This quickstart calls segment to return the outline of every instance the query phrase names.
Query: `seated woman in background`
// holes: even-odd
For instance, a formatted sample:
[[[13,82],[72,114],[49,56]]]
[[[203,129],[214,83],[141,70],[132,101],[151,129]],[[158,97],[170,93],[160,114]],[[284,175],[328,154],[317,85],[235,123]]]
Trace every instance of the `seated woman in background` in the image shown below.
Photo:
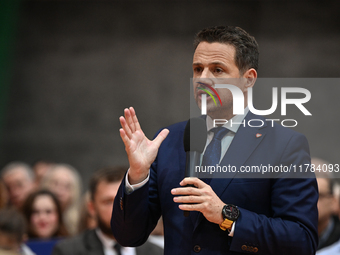
[[[68,231],[71,236],[77,234],[79,218],[79,203],[81,191],[81,179],[79,174],[77,170],[71,166],[66,164],[56,164],[51,168],[43,179],[41,185],[45,189],[52,191],[56,196],[60,202],[65,226],[66,226]]]
[[[25,217],[27,221],[28,229],[28,235],[29,239],[49,239],[57,237],[64,237],[68,235],[68,233],[64,225],[62,216],[61,209],[59,202],[55,195],[51,192],[46,190],[38,190],[29,195],[23,206],[23,212]]]

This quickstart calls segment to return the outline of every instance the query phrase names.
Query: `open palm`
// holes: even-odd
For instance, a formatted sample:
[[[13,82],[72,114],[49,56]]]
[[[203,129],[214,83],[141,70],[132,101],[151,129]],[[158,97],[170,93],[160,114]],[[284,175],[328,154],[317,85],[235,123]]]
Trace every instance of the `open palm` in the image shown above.
[[[122,127],[120,130],[120,135],[125,145],[125,149],[127,153],[130,166],[129,175],[129,180],[131,184],[138,183],[142,181],[147,177],[150,167],[152,163],[155,159],[159,148],[164,139],[168,136],[169,130],[166,129],[162,130],[154,140],[149,140],[145,135],[141,128],[136,115],[134,108],[130,106],[130,108],[124,110],[124,118],[122,115],[120,118],[120,122]]]

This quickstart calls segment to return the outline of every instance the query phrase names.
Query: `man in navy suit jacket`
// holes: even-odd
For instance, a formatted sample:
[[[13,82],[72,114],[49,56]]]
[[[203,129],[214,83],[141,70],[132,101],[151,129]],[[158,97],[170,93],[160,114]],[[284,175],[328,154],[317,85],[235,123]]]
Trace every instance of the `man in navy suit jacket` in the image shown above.
[[[111,224],[114,235],[121,244],[127,246],[136,246],[145,242],[160,216],[163,216],[165,236],[165,254],[237,254],[241,253],[298,255],[315,253],[317,244],[317,204],[318,196],[315,178],[289,178],[294,176],[285,172],[272,178],[251,178],[242,172],[229,172],[222,178],[213,178],[209,183],[196,178],[184,178],[186,156],[183,146],[183,138],[186,122],[178,123],[160,131],[153,141],[147,139],[141,129],[133,107],[124,110],[124,117],[119,118],[122,126],[120,134],[127,151],[130,167],[119,189],[114,206]],[[214,119],[222,119],[231,120],[235,123],[247,123],[252,119],[262,119],[265,124],[261,127],[251,127],[247,125],[223,125],[231,130],[222,138],[220,166],[233,166],[239,169],[246,166],[298,166],[310,163],[308,142],[303,135],[279,125],[268,123],[261,117],[250,113],[247,106],[247,90],[254,85],[257,76],[258,58],[258,47],[255,39],[239,28],[227,26],[204,29],[197,34],[195,42],[196,47],[193,60],[194,92],[196,103],[201,107],[203,94],[198,86],[209,89],[222,79],[238,78],[235,84],[244,94],[245,115],[233,115],[233,101],[230,91],[226,89],[216,89],[221,99],[222,104],[217,106],[208,95],[206,100],[207,116],[206,121],[208,133],[207,146],[214,136],[210,131]],[[190,211],[189,217],[183,217],[183,211]],[[188,184],[196,186],[191,188]]]

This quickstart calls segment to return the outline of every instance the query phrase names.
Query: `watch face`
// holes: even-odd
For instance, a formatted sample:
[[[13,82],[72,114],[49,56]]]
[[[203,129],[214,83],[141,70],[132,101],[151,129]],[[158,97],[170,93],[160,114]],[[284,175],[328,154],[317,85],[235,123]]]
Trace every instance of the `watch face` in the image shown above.
[[[239,210],[238,209],[235,205],[228,204],[226,205],[225,205],[222,212],[223,212],[223,217],[228,219],[232,221],[234,221],[238,218],[239,214]]]

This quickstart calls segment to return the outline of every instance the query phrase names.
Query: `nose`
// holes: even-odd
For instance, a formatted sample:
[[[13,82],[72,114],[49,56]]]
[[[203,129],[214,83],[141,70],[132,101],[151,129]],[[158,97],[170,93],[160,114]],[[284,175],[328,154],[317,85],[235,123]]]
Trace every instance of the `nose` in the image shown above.
[[[200,76],[195,79],[195,82],[200,85],[197,86],[202,86],[199,84],[207,84],[211,86],[215,85],[214,84],[213,80],[214,76],[213,75],[209,69],[210,68],[204,68],[202,72],[201,71]]]
[[[42,221],[45,222],[47,220],[48,216],[49,215],[45,212],[39,212],[37,216],[39,217],[36,217],[40,220],[38,221]]]
[[[210,72],[209,68],[204,68],[201,74],[200,78],[212,78],[213,77],[211,72]]]

